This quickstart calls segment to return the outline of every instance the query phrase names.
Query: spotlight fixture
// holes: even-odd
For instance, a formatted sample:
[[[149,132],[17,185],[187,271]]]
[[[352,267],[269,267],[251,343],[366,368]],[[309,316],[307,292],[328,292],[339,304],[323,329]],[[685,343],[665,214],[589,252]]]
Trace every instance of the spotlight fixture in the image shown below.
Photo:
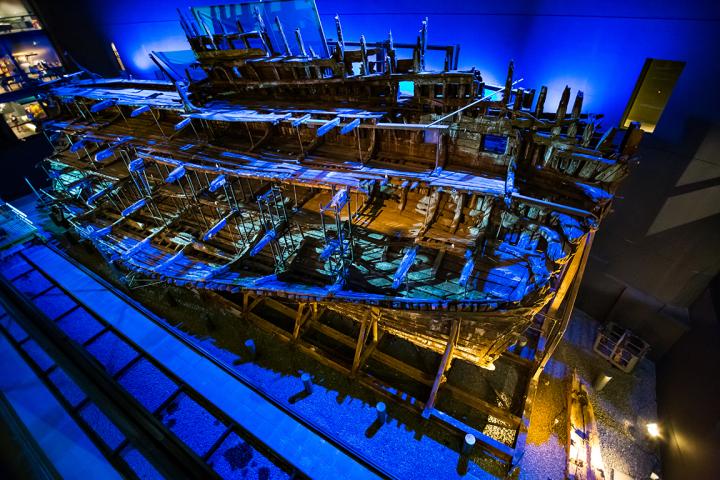
[[[660,429],[658,424],[656,423],[648,423],[646,426],[648,434],[651,438],[656,438],[660,436]]]

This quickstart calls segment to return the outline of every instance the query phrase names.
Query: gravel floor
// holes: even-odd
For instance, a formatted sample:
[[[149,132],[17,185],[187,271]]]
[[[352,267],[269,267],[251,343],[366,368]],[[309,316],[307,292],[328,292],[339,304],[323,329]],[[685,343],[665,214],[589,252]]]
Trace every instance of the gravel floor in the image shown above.
[[[130,446],[125,447],[120,454],[130,467],[141,480],[163,480],[164,478],[142,454],[133,447],[129,445]]]
[[[86,347],[86,350],[98,360],[103,365],[110,375],[114,375],[139,354],[128,344],[113,333],[109,331],[101,335]]]
[[[124,435],[112,422],[105,414],[100,411],[96,405],[92,403],[88,403],[79,411],[80,415],[97,434],[98,434],[112,451],[116,448],[126,439]]]
[[[58,288],[54,288],[33,299],[33,303],[51,319],[55,319],[77,305],[75,302]]]
[[[158,415],[163,423],[199,456],[205,455],[228,427],[196,402],[185,394],[181,393]]]
[[[655,368],[653,363],[646,359],[640,362],[634,371],[629,374],[622,372],[591,351],[598,323],[584,313],[576,309],[563,341],[542,375],[532,411],[526,451],[522,461],[520,478],[531,480],[540,479],[563,479],[566,459],[567,425],[566,407],[567,377],[576,368],[583,383],[587,385],[596,417],[606,478],[618,478],[621,473],[636,479],[648,479],[652,471],[656,472],[659,461],[656,447],[644,437],[646,423],[656,420]],[[591,385],[600,372],[614,377],[601,392],[595,392]]]
[[[261,454],[236,434],[232,432],[222,443],[210,459],[209,463],[222,478],[228,480],[240,479],[247,480],[272,480],[289,479],[290,475],[276,467],[268,458]]]
[[[125,372],[119,379],[119,383],[149,411],[154,412],[177,390],[178,386],[164,374],[147,360],[143,358]]]
[[[83,308],[78,308],[61,318],[58,322],[58,326],[72,339],[81,344],[84,343],[102,330],[103,326],[91,315]]]

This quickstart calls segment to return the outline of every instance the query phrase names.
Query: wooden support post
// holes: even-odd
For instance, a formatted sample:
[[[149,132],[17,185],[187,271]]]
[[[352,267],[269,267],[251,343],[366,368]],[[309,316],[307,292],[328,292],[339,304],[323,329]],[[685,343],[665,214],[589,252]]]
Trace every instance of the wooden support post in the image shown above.
[[[293,56],[286,36],[284,30],[282,23],[278,16],[276,16],[275,19],[276,26],[280,35],[283,47],[285,52],[284,52],[286,56]]]
[[[419,60],[419,70],[416,70],[416,72],[421,72],[425,70],[425,57],[427,49],[428,25],[428,16],[423,21],[421,25],[420,35],[418,40],[419,48]]]
[[[612,147],[615,134],[617,130],[616,127],[612,127],[606,131],[603,135],[598,142],[595,147],[596,150],[606,149]]]
[[[313,390],[312,383],[312,379],[309,373],[303,373],[301,376],[301,381],[302,381],[305,393],[310,394],[311,394]]]
[[[347,74],[348,67],[345,61],[345,47],[344,40],[341,23],[338,14],[334,18],[336,27],[337,37],[337,49],[335,50],[337,62],[342,64],[342,74],[344,78]]]
[[[248,318],[249,311],[248,307],[249,303],[249,292],[245,291],[247,292],[243,292],[242,314],[244,320],[247,320]]]
[[[514,62],[511,60],[508,67],[508,71],[506,79],[506,82],[502,97],[502,103],[507,106],[511,98],[513,82],[514,66]]]
[[[437,277],[437,274],[439,270],[442,265],[446,251],[447,250],[439,250],[434,260],[433,265],[431,270],[431,274],[433,279]]]
[[[584,95],[583,91],[578,91],[575,98],[571,112],[571,119],[577,121],[580,117],[583,103]]]
[[[524,89],[520,88],[519,88],[516,95],[512,108],[514,112],[516,112],[520,110],[522,106],[524,99]]]
[[[354,376],[358,370],[360,365],[361,355],[367,339],[369,332],[368,326],[371,320],[367,317],[362,321],[359,335],[357,340],[353,362],[351,370],[351,376]]]
[[[402,185],[400,191],[400,200],[398,203],[398,210],[403,211],[406,205],[410,182],[409,181],[405,181]]]
[[[259,141],[255,142],[250,142],[253,144],[249,150],[250,152],[257,151],[261,147],[267,143],[272,137],[274,132],[274,128],[273,125],[268,125],[263,135]]]
[[[313,302],[309,304],[301,304],[306,306],[305,307],[303,312],[298,311],[293,332],[292,339],[296,341],[300,341],[300,338],[310,325],[318,319],[320,312],[319,311],[317,302]]]
[[[318,304],[319,303],[315,302],[313,303],[312,304],[312,315],[311,320],[313,321],[317,321],[318,319]]]
[[[372,72],[369,71],[369,66],[367,50],[366,41],[364,35],[360,35],[360,48],[361,56],[362,70],[361,75],[368,75]]]
[[[362,368],[366,364],[368,359],[370,358],[382,339],[385,333],[385,330],[380,330],[377,337],[377,340],[373,340],[373,342],[365,348],[361,356],[359,364],[358,370]]]
[[[373,343],[377,343],[379,339],[378,338],[378,321],[380,316],[380,312],[378,308],[373,307],[371,311],[372,318],[371,316],[372,333]]]
[[[435,159],[435,171],[439,168],[444,168],[446,165],[446,148],[443,141],[445,134],[443,133],[438,133],[436,146]]]
[[[457,200],[456,207],[453,219],[450,228],[451,231],[454,235],[459,227],[462,216],[464,205],[465,198],[465,194],[461,193],[457,193]]]
[[[542,86],[539,94],[535,109],[535,117],[539,118],[543,115],[544,109],[544,105],[547,93],[547,86]]]
[[[434,407],[438,391],[441,385],[446,380],[445,375],[451,366],[454,350],[458,339],[460,327],[460,319],[455,319],[452,324],[451,329],[445,351],[442,358],[438,371],[433,384],[429,398],[425,405],[422,415],[424,418],[428,418]]]
[[[571,123],[568,128],[567,136],[574,139],[577,133],[578,126],[578,122],[580,117],[582,106],[584,94],[582,91],[578,91],[572,108],[571,115]]]
[[[396,54],[394,46],[393,38],[391,30],[388,34],[387,47],[387,51],[389,62],[389,73],[395,73],[397,68],[396,65]]]
[[[243,300],[243,314],[245,319],[249,318],[249,316],[252,311],[257,305],[263,301],[265,297],[261,295],[254,298],[252,302],[248,306],[249,294],[245,293]]]
[[[300,53],[301,56],[306,57],[307,57],[307,54],[304,42],[302,36],[300,28],[296,28],[295,33],[296,39]]]
[[[299,303],[294,325],[293,333],[293,337],[296,341],[300,335],[300,331],[303,325],[307,320],[311,313],[311,310],[306,311],[307,303]]]
[[[567,111],[567,107],[569,103],[570,95],[570,90],[569,86],[566,86],[562,93],[561,97],[556,114],[556,119],[555,121],[556,125],[560,125],[560,124],[564,119]]]
[[[590,117],[587,122],[583,132],[581,144],[584,147],[589,148],[591,142],[597,125],[592,117]]]
[[[263,18],[258,8],[254,7],[253,10],[253,15],[255,19],[256,24],[256,28],[265,47],[268,52],[272,55],[277,51],[275,45],[273,45],[267,32]]]
[[[361,369],[375,350],[384,335],[384,331],[379,329],[378,322],[381,315],[380,311],[377,307],[373,307],[371,311],[371,320],[370,320],[372,336],[372,342],[367,346],[363,350],[356,367],[353,372],[354,373]]]

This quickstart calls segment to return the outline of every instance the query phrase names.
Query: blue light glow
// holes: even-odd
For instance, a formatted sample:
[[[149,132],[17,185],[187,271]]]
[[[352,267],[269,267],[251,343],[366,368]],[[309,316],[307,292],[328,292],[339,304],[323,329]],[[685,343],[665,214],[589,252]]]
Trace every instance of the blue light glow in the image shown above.
[[[684,4],[656,4],[613,1],[601,4],[587,1],[569,3],[520,1],[512,4],[447,1],[442,3],[426,0],[387,2],[372,0],[361,3],[350,0],[318,0],[317,4],[326,37],[335,39],[334,14],[340,14],[346,40],[357,41],[362,33],[369,41],[384,40],[391,29],[395,42],[415,42],[421,20],[428,16],[429,40],[431,44],[461,44],[459,68],[478,67],[487,83],[503,84],[509,58],[515,60],[517,78],[524,77],[521,88],[538,88],[542,83],[549,86],[546,108],[554,111],[565,84],[585,92],[584,112],[605,112],[604,127],[616,125],[621,117],[644,62],[647,57],[688,61],[668,107],[668,111],[675,107],[702,118],[711,115],[701,99],[695,98],[693,85],[700,85],[704,79],[720,76],[720,63],[705,60],[720,57],[720,31],[713,22],[712,2],[693,2],[693,9]],[[91,13],[95,23],[109,41],[114,41],[130,73],[140,78],[156,78],[159,74],[147,55],[152,51],[183,50],[190,48],[178,21],[177,8],[218,5],[218,0],[159,0],[154,2],[125,0],[114,2],[94,2]],[[679,130],[684,119],[673,118],[667,113],[655,134]],[[441,68],[442,64],[431,57],[428,61],[430,68]]]
[[[414,82],[412,81],[402,81],[400,82],[399,83],[399,93],[403,95],[407,95],[412,96],[414,95]]]

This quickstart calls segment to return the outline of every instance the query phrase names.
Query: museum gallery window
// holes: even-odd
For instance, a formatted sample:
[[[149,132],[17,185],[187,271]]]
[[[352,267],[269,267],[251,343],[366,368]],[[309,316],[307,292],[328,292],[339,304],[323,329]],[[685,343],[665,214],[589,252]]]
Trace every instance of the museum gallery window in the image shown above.
[[[34,134],[37,130],[32,120],[44,118],[45,113],[35,97],[36,90],[40,85],[60,78],[63,73],[62,61],[42,28],[42,24],[22,0],[0,0],[0,113],[15,137],[22,139]]]
[[[22,139],[37,133],[37,128],[33,120],[46,118],[46,114],[39,102],[33,96],[16,102],[0,103],[0,113],[7,124],[18,139]]]

